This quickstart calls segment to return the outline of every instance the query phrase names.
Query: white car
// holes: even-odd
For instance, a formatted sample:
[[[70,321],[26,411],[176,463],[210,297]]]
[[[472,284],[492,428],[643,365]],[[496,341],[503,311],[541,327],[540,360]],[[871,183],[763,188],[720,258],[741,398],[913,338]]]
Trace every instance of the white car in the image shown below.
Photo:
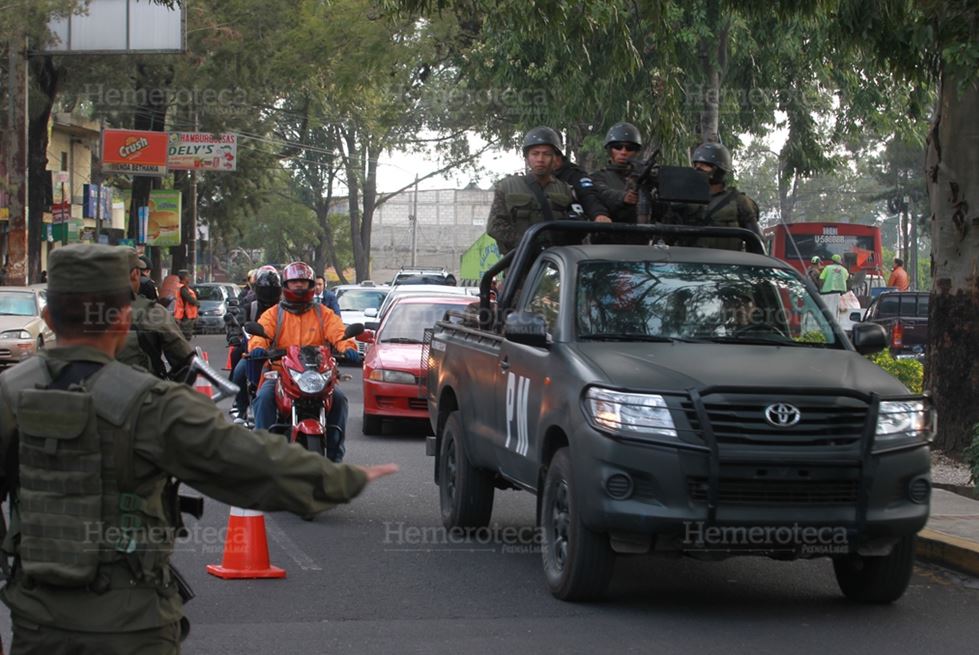
[[[16,364],[55,342],[55,335],[41,317],[41,312],[46,303],[46,290],[44,286],[35,285],[30,287],[0,286],[0,367]]]
[[[362,285],[342,285],[331,288],[337,296],[337,300],[341,311],[341,318],[346,325],[376,321],[379,310],[390,290],[388,286]],[[368,348],[369,344],[357,341],[358,350],[363,353]]]

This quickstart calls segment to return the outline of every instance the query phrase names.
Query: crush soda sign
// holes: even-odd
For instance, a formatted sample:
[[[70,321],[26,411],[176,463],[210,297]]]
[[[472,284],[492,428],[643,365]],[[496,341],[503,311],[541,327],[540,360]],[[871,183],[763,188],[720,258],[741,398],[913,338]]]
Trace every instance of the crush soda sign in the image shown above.
[[[102,167],[104,173],[125,173],[137,175],[165,175],[167,171],[167,134],[162,132],[126,130],[107,130],[102,132]]]

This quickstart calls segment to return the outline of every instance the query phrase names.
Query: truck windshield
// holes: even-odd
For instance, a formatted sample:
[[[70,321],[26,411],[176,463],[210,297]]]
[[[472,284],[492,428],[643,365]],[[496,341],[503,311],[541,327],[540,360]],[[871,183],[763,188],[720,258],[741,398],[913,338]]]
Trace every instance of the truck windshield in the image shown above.
[[[782,345],[839,345],[833,330],[804,284],[785,270],[752,266],[640,261],[629,262],[587,261],[579,264],[576,302],[577,330],[579,339],[601,339],[610,334],[619,340],[634,335],[637,341],[648,341],[653,337],[682,340],[727,341]]]

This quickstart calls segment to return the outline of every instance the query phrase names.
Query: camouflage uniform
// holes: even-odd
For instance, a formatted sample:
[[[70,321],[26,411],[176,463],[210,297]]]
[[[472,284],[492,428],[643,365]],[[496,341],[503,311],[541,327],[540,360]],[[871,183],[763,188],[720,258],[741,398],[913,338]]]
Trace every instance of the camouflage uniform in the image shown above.
[[[534,175],[511,175],[497,183],[487,225],[487,234],[496,240],[500,251],[504,255],[514,249],[527,229],[532,225],[545,221],[545,216],[535,195],[528,185],[538,184]],[[551,210],[554,220],[568,217],[573,198],[572,189],[565,182],[552,178],[543,189],[550,203]]]
[[[0,461],[11,500],[11,527],[3,542],[4,553],[14,558],[12,573],[0,595],[11,610],[14,633],[13,652],[76,653],[178,653],[182,602],[170,562],[179,516],[173,476],[222,502],[246,508],[311,515],[354,498],[368,482],[361,468],[335,464],[265,431],[251,431],[227,422],[212,401],[185,385],[159,380],[144,370],[118,363],[102,350],[88,345],[68,345],[51,349],[8,370],[0,378]],[[94,294],[128,291],[127,256],[116,248],[87,244],[67,247],[52,252],[49,274],[50,307],[75,287]],[[94,515],[96,530],[80,519]]]

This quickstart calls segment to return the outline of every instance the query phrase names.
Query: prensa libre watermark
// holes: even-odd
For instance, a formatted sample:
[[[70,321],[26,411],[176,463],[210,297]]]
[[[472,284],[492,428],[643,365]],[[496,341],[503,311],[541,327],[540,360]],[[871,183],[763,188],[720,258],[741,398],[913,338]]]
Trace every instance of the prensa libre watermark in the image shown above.
[[[846,528],[838,526],[801,526],[797,524],[777,526],[717,526],[699,522],[685,521],[683,544],[687,550],[712,551],[795,551],[802,555],[819,555],[844,554],[850,551],[849,535]]]
[[[410,525],[403,522],[391,522],[385,521],[383,543],[387,550],[424,551],[451,550],[499,552],[503,554],[529,554],[540,553],[542,541],[542,532],[535,526],[503,526],[495,525],[467,530],[457,529],[448,529],[441,526],[424,526]]]

